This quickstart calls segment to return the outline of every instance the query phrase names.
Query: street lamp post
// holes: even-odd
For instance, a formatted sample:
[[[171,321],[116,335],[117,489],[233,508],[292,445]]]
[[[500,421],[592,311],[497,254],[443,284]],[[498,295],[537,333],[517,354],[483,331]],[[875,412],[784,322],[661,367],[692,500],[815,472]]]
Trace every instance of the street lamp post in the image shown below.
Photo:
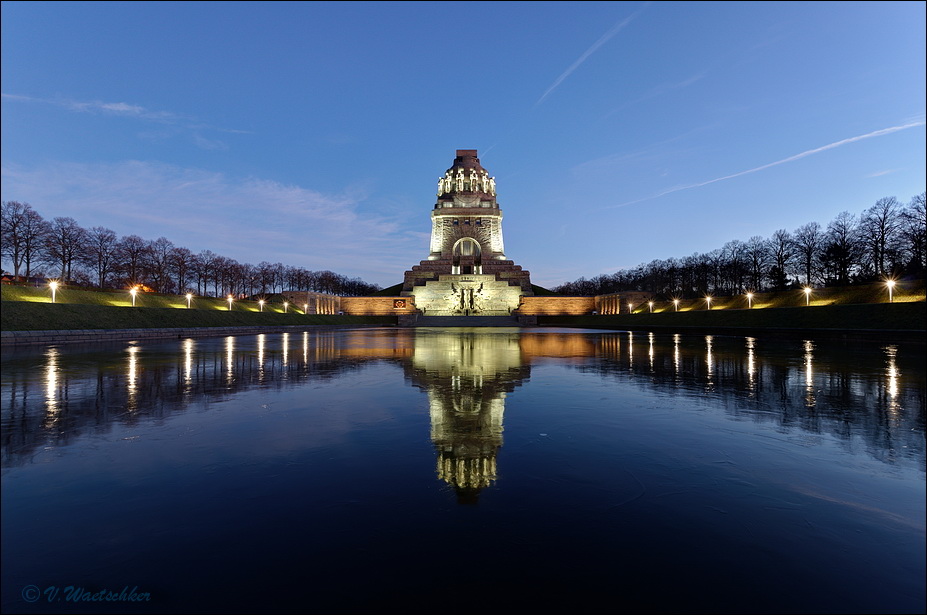
[[[886,283],[888,289],[889,295],[889,299],[890,303],[893,303],[893,289],[895,285],[895,280],[888,280]]]
[[[753,292],[749,292],[745,294],[748,300],[748,309],[752,309]]]
[[[59,285],[57,281],[53,281],[49,283],[49,287],[51,288],[52,294],[52,303],[56,303],[56,293],[58,286]]]
[[[190,309],[191,308],[192,298],[192,293],[187,293],[186,296],[187,304],[187,308]]]
[[[707,310],[710,310],[711,308],[711,301],[712,297],[710,295],[705,297],[706,302]]]
[[[673,299],[674,309],[674,311],[678,312],[678,307],[680,300],[678,299]]]
[[[806,306],[810,306],[810,295],[812,291],[813,290],[809,287],[804,287],[803,291],[804,291],[806,299]]]
[[[232,310],[233,298],[233,297],[230,293],[227,298],[229,306],[228,310],[230,311]]]
[[[259,303],[260,312],[263,312],[263,308],[265,301],[266,300],[261,299],[260,298]]]
[[[132,306],[135,307],[136,305],[136,299],[138,291],[139,290],[135,287],[134,287],[130,289],[130,294],[132,298]]]

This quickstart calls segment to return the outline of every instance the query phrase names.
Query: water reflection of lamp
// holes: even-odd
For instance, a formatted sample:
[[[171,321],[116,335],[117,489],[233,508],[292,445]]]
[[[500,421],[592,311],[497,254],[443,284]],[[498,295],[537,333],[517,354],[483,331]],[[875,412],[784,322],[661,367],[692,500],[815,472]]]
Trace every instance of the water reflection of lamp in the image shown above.
[[[133,345],[127,349],[129,355],[127,373],[127,410],[137,410],[138,405],[137,396],[137,386],[136,382],[138,373],[137,356],[139,348]]]
[[[413,383],[428,393],[431,422],[431,439],[437,451],[436,473],[439,478],[453,487],[461,504],[475,504],[482,489],[492,484],[497,478],[496,455],[502,444],[502,425],[506,393],[511,392],[528,377],[530,368],[522,360],[519,333],[475,331],[471,333],[420,331],[415,334],[413,358],[409,366]]]
[[[48,414],[52,415],[56,413],[58,409],[58,398],[57,394],[58,378],[58,357],[59,351],[55,348],[50,348],[46,354],[47,359],[45,384],[46,386],[46,400],[45,404]]]
[[[803,343],[805,366],[806,399],[805,406],[812,409],[816,404],[812,364],[813,358],[814,343],[810,340],[805,340]]]

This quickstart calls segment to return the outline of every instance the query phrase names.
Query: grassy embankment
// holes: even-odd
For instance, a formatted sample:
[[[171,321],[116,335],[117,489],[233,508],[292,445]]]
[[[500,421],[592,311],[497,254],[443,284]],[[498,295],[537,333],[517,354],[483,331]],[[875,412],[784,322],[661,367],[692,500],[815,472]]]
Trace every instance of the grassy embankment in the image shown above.
[[[291,305],[285,314],[282,303],[266,303],[262,312],[257,301],[234,301],[230,312],[227,300],[201,297],[194,297],[188,310],[184,296],[141,293],[136,297],[136,307],[132,308],[132,299],[127,291],[108,292],[81,290],[59,289],[52,305],[50,289],[3,285],[1,290],[0,330],[9,331],[151,328],[313,325],[355,325],[366,324],[395,325],[396,317],[384,316],[306,315]]]
[[[646,303],[635,306],[632,312],[618,315],[560,316],[540,316],[540,325],[605,328],[694,329],[717,330],[730,329],[734,330],[805,329],[848,331],[890,330],[918,332],[922,339],[927,321],[927,306],[924,280],[897,283],[893,291],[893,303],[889,303],[886,284],[880,284],[814,289],[807,299],[803,290],[793,290],[755,294],[750,302],[745,295],[712,298],[710,311],[704,298],[681,300],[677,307],[670,301],[656,301],[652,307]]]
[[[539,325],[619,328],[761,329],[884,330],[919,332],[922,337],[927,321],[927,305],[925,301],[925,282],[921,281],[896,285],[893,304],[887,303],[887,290],[882,284],[841,288],[815,289],[806,307],[804,293],[795,290],[755,295],[750,310],[745,296],[714,298],[709,311],[703,298],[680,301],[677,312],[672,302],[655,302],[652,313],[648,304],[637,306],[633,314],[582,316],[540,316]],[[187,309],[184,296],[139,293],[134,309],[128,291],[111,292],[59,289],[51,305],[51,289],[3,285],[0,329],[7,331],[97,329],[305,325],[396,324],[393,316],[305,315],[291,306],[286,314],[281,303],[266,303],[262,311],[256,301],[234,301],[231,312],[225,299],[194,297],[191,309]]]

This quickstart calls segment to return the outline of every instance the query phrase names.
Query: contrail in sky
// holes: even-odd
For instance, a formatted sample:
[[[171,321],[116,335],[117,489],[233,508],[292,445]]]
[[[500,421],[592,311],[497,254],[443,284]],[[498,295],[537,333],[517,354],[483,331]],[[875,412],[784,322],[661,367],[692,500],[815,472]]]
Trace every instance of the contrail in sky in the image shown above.
[[[629,23],[647,7],[651,2],[647,2],[643,6],[630,16],[620,21],[581,55],[566,71],[562,73],[546,91],[542,95],[531,108],[532,110],[536,108],[574,71],[592,54],[600,47],[609,40]],[[505,135],[483,151],[484,156],[495,147],[498,142],[504,140],[515,131],[518,127],[516,122],[505,134]]]
[[[634,13],[618,23],[589,48],[564,72],[557,78],[554,82],[543,94],[534,105],[535,107],[540,104],[573,72],[590,56],[600,47],[621,30],[646,8],[649,3],[647,3]]]
[[[887,128],[849,138],[797,154],[787,158],[733,174],[709,180],[703,182],[670,188],[652,196],[608,207],[605,209],[620,207],[658,198],[676,192],[696,188],[753,173],[803,158],[815,154],[861,140],[885,135],[915,127],[925,125],[924,119],[906,124]]]

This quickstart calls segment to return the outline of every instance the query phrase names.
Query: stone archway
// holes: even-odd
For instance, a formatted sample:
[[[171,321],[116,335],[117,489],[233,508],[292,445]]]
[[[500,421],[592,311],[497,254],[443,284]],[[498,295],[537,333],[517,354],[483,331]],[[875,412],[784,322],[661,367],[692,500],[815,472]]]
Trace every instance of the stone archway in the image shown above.
[[[455,242],[453,249],[453,254],[452,273],[457,274],[482,274],[481,264],[482,252],[480,243],[476,240],[470,237],[464,237]]]

